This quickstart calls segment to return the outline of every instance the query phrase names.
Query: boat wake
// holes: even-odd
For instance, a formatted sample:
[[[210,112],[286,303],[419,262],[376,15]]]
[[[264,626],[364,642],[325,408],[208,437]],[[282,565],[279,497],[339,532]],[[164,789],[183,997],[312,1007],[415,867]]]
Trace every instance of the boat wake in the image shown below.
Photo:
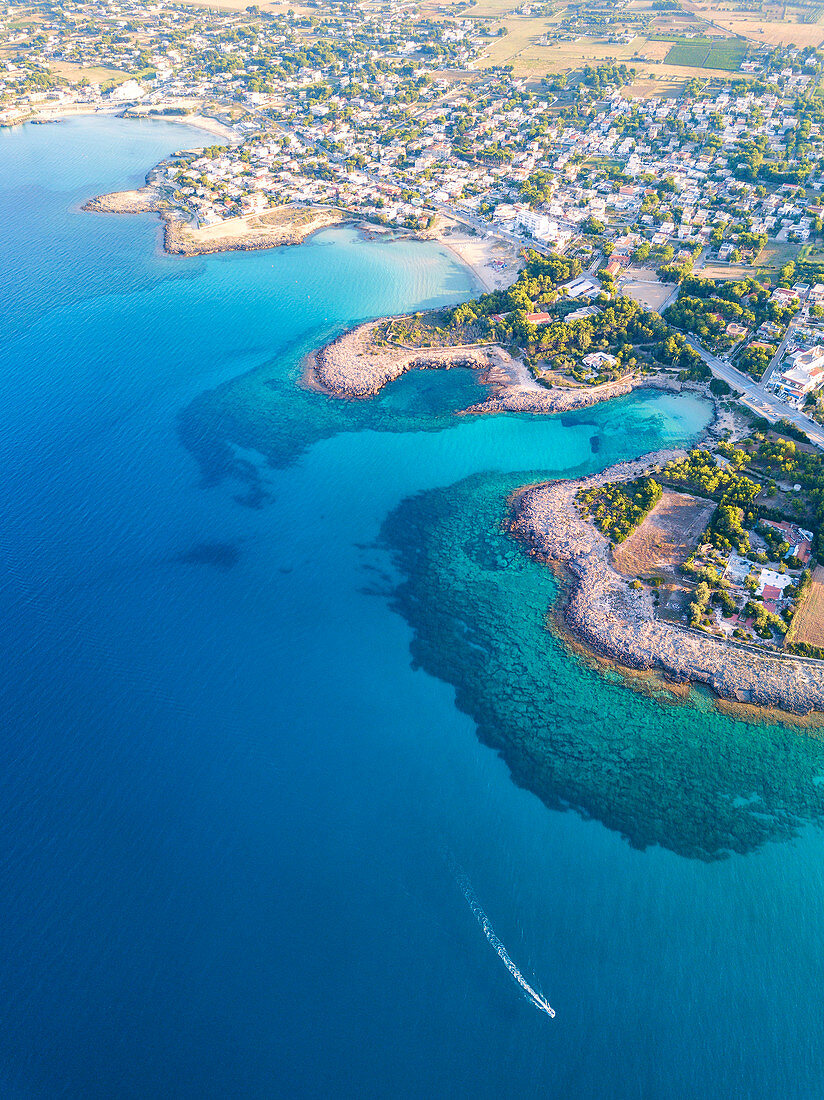
[[[465,898],[489,942],[525,995],[539,1010],[554,1018],[555,1011],[544,997],[529,984],[509,955],[504,944],[497,936],[486,914],[478,901],[468,877],[459,871],[455,878]]]

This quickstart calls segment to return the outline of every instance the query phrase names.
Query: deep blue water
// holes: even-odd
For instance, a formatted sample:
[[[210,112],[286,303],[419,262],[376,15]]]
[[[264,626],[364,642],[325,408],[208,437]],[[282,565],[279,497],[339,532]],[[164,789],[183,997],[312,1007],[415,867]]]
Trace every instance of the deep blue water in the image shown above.
[[[178,125],[91,119],[0,132],[0,552],[2,758],[0,762],[0,1078],[4,1096],[318,1096],[821,1097],[824,1063],[822,833],[802,824],[798,838],[711,863],[659,848],[640,851],[599,821],[546,808],[477,737],[473,720],[455,708],[453,687],[409,665],[410,628],[379,593],[394,583],[388,553],[374,545],[386,516],[411,494],[488,470],[585,469],[698,433],[707,410],[693,398],[640,397],[566,421],[516,417],[457,421],[447,415],[466,379],[406,378],[382,406],[405,410],[400,432],[369,410],[323,422],[322,398],[293,398],[302,418],[269,454],[264,438],[242,448],[243,404],[266,390],[286,409],[301,352],[354,319],[467,297],[468,275],[433,246],[363,242],[350,232],[326,232],[300,248],[184,260],[161,255],[153,217],[94,217],[78,210],[88,195],[138,183],[152,163],[196,137]],[[551,1021],[525,1000],[479,930],[442,851],[452,852],[519,968],[539,983],[558,1015]],[[607,725],[611,687],[571,659],[564,690]],[[226,468],[219,477],[207,457],[227,446],[258,491],[251,500]],[[689,738],[707,704],[699,700],[677,711],[678,735]],[[654,729],[662,705],[645,699],[634,705]]]

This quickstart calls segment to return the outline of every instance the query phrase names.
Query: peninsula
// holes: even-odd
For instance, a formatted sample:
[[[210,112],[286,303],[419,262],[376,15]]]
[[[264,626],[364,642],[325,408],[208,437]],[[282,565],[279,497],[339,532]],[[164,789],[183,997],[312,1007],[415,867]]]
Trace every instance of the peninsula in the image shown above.
[[[629,375],[594,386],[546,386],[537,381],[521,359],[497,343],[461,344],[427,347],[389,343],[386,338],[387,326],[406,318],[391,318],[362,324],[306,357],[304,383],[337,398],[362,399],[374,396],[387,384],[411,369],[437,369],[466,368],[478,371],[479,380],[489,387],[489,396],[482,402],[461,411],[467,414],[505,412],[558,413],[586,407],[627,394],[640,385],[677,390],[682,387],[676,380]]]
[[[627,669],[657,670],[674,682],[706,683],[722,699],[803,716],[824,708],[824,572],[815,566],[824,518],[824,456],[797,424],[779,413],[792,407],[774,400],[773,424],[739,400],[749,384],[723,362],[724,372],[742,380],[738,391],[716,375],[715,357],[691,345],[665,319],[614,290],[607,276],[588,277],[569,259],[528,253],[516,283],[450,309],[367,322],[344,334],[306,359],[304,381],[337,399],[364,400],[410,369],[471,368],[489,388],[489,396],[464,413],[509,412],[558,413],[612,399],[641,386],[699,390],[716,403],[716,419],[701,446],[691,451],[654,454],[586,479],[527,487],[514,495],[509,530],[534,557],[556,567],[570,582],[561,621],[573,637],[592,652]],[[814,433],[818,425],[801,417]]]
[[[90,212],[108,214],[158,213],[164,224],[164,250],[172,254],[190,256],[236,250],[245,251],[299,244],[317,231],[339,224],[348,218],[342,211],[301,206],[277,207],[262,213],[239,216],[214,225],[198,226],[188,222],[172,211],[167,201],[155,187],[147,185],[139,189],[100,195],[84,203],[83,210]]]
[[[616,568],[616,559],[609,542],[582,513],[577,500],[582,492],[596,491],[611,483],[626,483],[686,457],[684,451],[652,454],[585,479],[541,484],[520,489],[511,503],[510,532],[523,543],[531,555],[557,568],[569,582],[561,617],[575,639],[596,654],[632,670],[657,670],[673,682],[706,684],[722,699],[801,715],[824,710],[824,662],[790,655],[778,649],[760,650],[750,643],[732,640],[727,633],[704,634],[677,621],[663,619],[658,612],[658,588],[632,582]]]

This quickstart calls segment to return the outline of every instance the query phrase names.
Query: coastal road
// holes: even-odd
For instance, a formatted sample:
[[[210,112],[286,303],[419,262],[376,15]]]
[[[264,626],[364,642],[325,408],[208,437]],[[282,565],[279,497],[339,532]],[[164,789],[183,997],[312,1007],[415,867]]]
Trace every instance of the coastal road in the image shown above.
[[[714,376],[723,380],[741,394],[742,401],[757,414],[772,422],[784,418],[806,433],[811,442],[824,449],[824,429],[800,411],[792,408],[783,402],[774,394],[766,390],[764,386],[745,375],[730,364],[708,352],[694,337],[687,335],[687,342],[700,355],[710,368]]]

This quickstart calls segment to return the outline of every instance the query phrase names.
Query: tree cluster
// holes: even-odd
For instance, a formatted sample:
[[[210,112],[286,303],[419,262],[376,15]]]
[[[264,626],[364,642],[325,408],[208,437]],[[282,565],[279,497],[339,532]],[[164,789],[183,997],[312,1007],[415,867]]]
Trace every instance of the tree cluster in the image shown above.
[[[641,522],[662,496],[662,487],[653,479],[648,477],[626,482],[609,483],[599,488],[579,493],[578,499],[585,514],[589,516],[600,531],[616,543],[623,542]]]

